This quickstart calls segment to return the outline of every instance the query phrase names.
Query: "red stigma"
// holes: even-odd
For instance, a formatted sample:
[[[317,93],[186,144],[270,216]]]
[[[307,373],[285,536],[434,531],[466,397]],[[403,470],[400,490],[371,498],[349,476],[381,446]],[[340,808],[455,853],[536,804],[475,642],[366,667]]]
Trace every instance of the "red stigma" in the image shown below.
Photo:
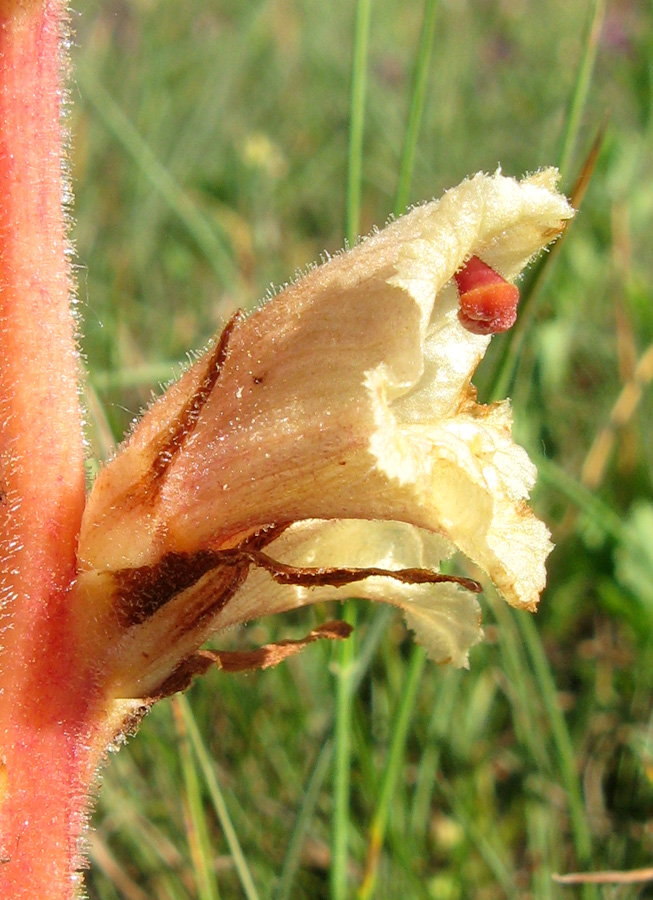
[[[492,334],[508,330],[516,321],[519,296],[518,288],[504,279],[495,271],[476,256],[472,256],[454,276],[460,294],[460,305],[458,316],[461,323],[468,331],[477,334]]]

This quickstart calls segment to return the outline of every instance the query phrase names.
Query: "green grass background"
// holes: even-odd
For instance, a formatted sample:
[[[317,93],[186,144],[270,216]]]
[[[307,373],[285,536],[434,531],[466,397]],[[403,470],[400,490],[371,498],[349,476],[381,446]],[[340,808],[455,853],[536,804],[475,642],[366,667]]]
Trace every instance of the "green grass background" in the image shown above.
[[[386,219],[395,208],[432,197],[478,169],[518,174],[558,162],[569,191],[599,130],[604,129],[598,159],[578,217],[557,253],[527,283],[524,328],[496,339],[476,379],[483,400],[506,390],[514,400],[517,436],[541,468],[533,504],[555,534],[547,587],[538,616],[516,615],[486,591],[483,608],[488,640],[472,652],[469,673],[426,665],[398,618],[383,608],[355,605],[356,635],[343,650],[316,645],[274,671],[233,677],[213,672],[181,699],[160,704],[106,769],[90,842],[89,896],[95,900],[304,898],[410,900],[622,898],[653,896],[651,886],[565,887],[552,881],[552,872],[637,868],[653,864],[653,425],[653,316],[650,237],[653,224],[653,21],[648,1],[585,2],[346,0],[83,0],[72,15],[74,75],[69,112],[81,345],[86,363],[89,455],[100,460],[190,348],[200,348],[237,307],[247,307],[309,262]],[[253,625],[224,639],[241,647],[307,632],[322,613],[310,611]],[[602,458],[589,452],[599,437],[607,450]],[[358,72],[356,101],[351,98],[352,70]]]

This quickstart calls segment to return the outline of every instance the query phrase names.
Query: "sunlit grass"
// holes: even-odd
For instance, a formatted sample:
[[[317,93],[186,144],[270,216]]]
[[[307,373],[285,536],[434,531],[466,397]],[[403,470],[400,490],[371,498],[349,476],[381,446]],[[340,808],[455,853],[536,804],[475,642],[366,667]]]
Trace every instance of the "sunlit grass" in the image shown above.
[[[510,386],[518,438],[541,465],[535,503],[559,545],[550,562],[549,586],[536,619],[514,614],[487,593],[484,611],[488,641],[472,651],[469,673],[438,669],[425,661],[392,613],[355,604],[356,637],[341,651],[315,645],[278,669],[250,676],[210,673],[176,706],[161,704],[105,770],[87,883],[92,900],[159,898],[430,898],[612,898],[611,888],[567,888],[552,882],[554,872],[642,867],[653,859],[653,643],[653,391],[650,235],[653,223],[652,32],[643,6],[547,1],[537,5],[360,2],[357,53],[355,3],[164,1],[83,6],[76,27],[77,84],[71,92],[80,307],[89,377],[89,440],[99,459],[190,349],[200,347],[237,306],[249,306],[309,262],[411,203],[430,198],[479,168],[517,174],[560,161],[569,191],[601,126],[606,132],[579,216],[539,279],[523,333],[496,339],[477,380],[482,400]],[[224,642],[256,645],[309,630],[309,611],[225,635]],[[355,59],[366,91],[350,91]],[[617,896],[630,900],[639,888],[627,886]]]

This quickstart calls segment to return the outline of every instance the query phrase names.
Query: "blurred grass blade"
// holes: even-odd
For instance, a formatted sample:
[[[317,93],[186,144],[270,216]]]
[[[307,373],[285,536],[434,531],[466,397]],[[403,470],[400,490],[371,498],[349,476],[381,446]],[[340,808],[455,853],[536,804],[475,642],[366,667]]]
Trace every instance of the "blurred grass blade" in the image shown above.
[[[532,325],[537,305],[537,298],[573,224],[568,223],[560,239],[531,266],[520,289],[521,296],[517,323],[505,336],[503,351],[499,359],[489,391],[489,400],[501,400],[512,393],[512,385],[518,369],[525,338]],[[570,198],[575,209],[579,209],[595,168],[605,134],[605,129],[603,124],[599,129],[572,189]]]
[[[91,432],[87,438],[93,455],[96,459],[107,460],[119,439],[114,435],[103,404],[91,379],[86,378],[84,384],[84,398],[87,415],[87,432]]]
[[[454,723],[460,698],[460,671],[451,668],[447,669],[442,668],[437,671],[437,690],[430,717],[426,741],[418,763],[412,802],[410,804],[410,833],[413,839],[412,843],[420,840],[424,846],[429,837],[432,814],[432,799],[438,775],[443,737],[451,732]]]
[[[545,282],[564,238],[560,238],[550,251],[542,256],[532,265],[520,287],[521,296],[517,323],[505,336],[502,350],[488,394],[489,401],[497,401],[511,395],[513,385],[519,366],[526,336],[531,328],[536,307],[536,300]]]
[[[530,614],[524,613],[517,616],[517,621],[530,657],[540,689],[542,698],[549,720],[554,745],[558,762],[558,768],[561,782],[566,792],[575,852],[581,866],[589,866],[592,858],[592,838],[583,800],[579,777],[576,767],[574,749],[565,718],[559,706],[554,678],[539,635]],[[586,886],[583,893],[586,900],[593,900],[598,896],[594,887]]]
[[[227,237],[218,233],[217,227],[211,223],[164,166],[107,90],[92,75],[79,71],[78,80],[84,99],[89,102],[110,133],[124,149],[143,175],[177,217],[207,261],[222,286],[233,291],[238,279],[236,269]]]
[[[392,830],[390,836],[392,851],[392,856],[400,868],[404,889],[400,896],[414,900],[433,900],[438,896],[444,896],[443,894],[437,895],[431,888],[431,884],[425,880],[421,864],[422,860],[418,859],[417,865],[415,865],[416,857],[411,854],[412,848],[402,835]],[[377,892],[376,896],[385,900],[390,895]],[[448,897],[457,896],[448,893]]]
[[[404,212],[409,202],[410,190],[414,167],[417,145],[424,107],[435,32],[436,13],[438,6],[438,0],[425,0],[424,14],[413,76],[409,115],[405,133],[394,207],[395,216]]]
[[[653,379],[653,343],[651,343],[637,361],[631,376],[623,384],[618,396],[613,405],[606,423],[597,433],[587,454],[581,472],[581,482],[590,489],[596,489],[604,479],[618,436],[618,432],[629,424],[636,414],[638,408],[645,396],[645,390]]]
[[[551,840],[550,819],[543,803],[537,802],[528,802],[525,808],[527,830],[529,847],[533,848],[533,858],[538,860],[538,865],[533,867],[531,890],[533,896],[540,900],[555,900],[555,891],[552,880],[552,871],[550,863],[551,855]]]
[[[247,900],[260,900],[237,836],[229,815],[226,804],[217,780],[213,763],[201,737],[188,701],[185,695],[177,695],[175,701],[179,709],[189,736],[192,747],[199,763],[217,816],[224,834]]]
[[[569,172],[581,125],[582,116],[587,102],[593,74],[601,31],[605,15],[605,0],[594,0],[590,13],[589,23],[586,32],[581,60],[568,110],[558,163],[558,167],[565,182],[569,176]]]
[[[569,231],[569,225],[561,240],[557,241],[550,252],[544,255],[533,265],[522,285],[519,317],[515,327],[506,335],[503,351],[498,362],[489,395],[490,400],[500,399],[512,393],[511,386],[519,365],[525,337],[532,324],[536,307],[536,300],[552,264],[560,250]],[[576,75],[572,97],[568,108],[558,165],[564,185],[568,178],[570,166],[580,130],[582,114],[587,102],[605,10],[605,0],[593,0],[580,63]],[[604,136],[604,128],[601,127],[583,164],[572,193],[573,206],[578,209],[592,174]]]
[[[550,774],[553,768],[551,757],[546,737],[539,725],[540,707],[540,690],[526,659],[523,642],[520,636],[514,616],[503,600],[493,595],[491,599],[493,613],[499,626],[499,644],[501,655],[501,669],[504,682],[504,688],[510,704],[516,735],[523,744],[539,772]]]
[[[348,893],[348,876],[350,812],[351,746],[353,694],[353,667],[355,655],[355,636],[351,636],[336,652],[338,657],[336,696],[334,791],[331,847],[332,855],[330,873],[331,900],[346,900]],[[368,0],[357,0],[354,35],[351,76],[345,219],[345,235],[348,245],[354,246],[360,231],[362,180],[362,158],[366,97],[367,72],[372,1]],[[343,619],[353,625],[356,618],[356,608],[350,601],[345,607]]]
[[[581,205],[595,169],[596,164],[604,141],[607,125],[607,119],[599,128],[594,139],[577,177],[569,194],[569,198],[572,205],[576,210],[580,209]]]
[[[317,802],[321,788],[331,763],[333,752],[333,743],[329,740],[323,746],[318,757],[304,796],[289,843],[288,848],[281,872],[280,879],[274,895],[274,900],[289,900],[292,896],[293,882],[300,865],[302,848]]]
[[[336,651],[338,661],[336,673],[335,763],[332,832],[332,855],[330,873],[331,900],[345,900],[348,896],[348,879],[350,812],[350,788],[352,757],[352,740],[353,676],[356,652],[355,632]],[[345,607],[343,618],[354,627],[356,619],[356,606],[349,600]]]
[[[509,900],[521,900],[522,895],[515,884],[513,872],[509,863],[500,854],[499,850],[477,825],[469,815],[465,806],[457,797],[446,780],[443,778],[438,781],[438,786],[450,807],[453,814],[468,836],[471,844],[478,852],[490,870],[492,874]]]
[[[122,900],[151,900],[151,894],[141,889],[137,883],[133,880],[125,869],[114,857],[106,843],[98,834],[92,832],[89,837],[90,852],[93,865],[98,867],[116,889],[120,891]]]
[[[181,129],[175,127],[170,151],[166,159],[167,169],[178,183],[186,183],[187,178],[202,170],[203,160],[212,158],[216,152],[216,123],[222,123],[232,112],[229,107],[252,57],[260,48],[263,32],[270,7],[266,0],[255,0],[243,6],[241,26],[232,36],[230,51],[232,65],[216,65],[213,70],[202,69],[206,74],[191,109],[183,109],[188,118]],[[149,260],[155,256],[160,233],[162,213],[166,212],[153,194],[137,205],[136,213],[140,221],[133,231],[141,235],[143,246],[138,249],[142,259]]]
[[[294,878],[299,864],[303,840],[316,804],[323,781],[333,758],[333,742],[327,742],[320,753],[312,775],[291,837],[274,900],[286,900],[290,897]],[[350,704],[362,680],[368,672],[379,643],[390,621],[397,614],[393,608],[381,607],[376,612],[359,650],[354,654],[354,647],[351,648],[350,661],[346,662],[349,699]],[[351,604],[350,614],[355,611],[355,605]],[[348,718],[351,725],[351,711]],[[354,641],[352,636],[347,643]]]
[[[362,158],[365,112],[369,37],[372,0],[357,0],[351,82],[346,201],[346,216],[345,235],[349,246],[353,246],[359,236],[360,230],[362,179]]]
[[[173,698],[172,707],[177,733],[177,737],[185,788],[185,806],[187,819],[187,836],[194,868],[199,900],[219,900],[219,894],[213,861],[213,853],[203,806],[202,795],[189,741],[186,723],[177,698]]]
[[[123,367],[119,369],[91,371],[90,376],[94,387],[97,391],[104,392],[112,390],[120,390],[145,387],[154,388],[158,385],[169,383],[178,372],[185,367],[185,362],[177,360],[146,363],[135,366]]]
[[[358,900],[370,900],[374,895],[378,874],[380,855],[384,840],[394,792],[404,767],[406,743],[410,725],[426,661],[426,652],[416,644],[412,649],[411,658],[396,717],[392,730],[392,737],[385,768],[377,795],[376,807],[369,830],[368,853],[363,881],[358,893]]]
[[[629,537],[627,525],[612,509],[590,490],[552,461],[541,457],[535,457],[534,461],[537,467],[540,480],[544,483],[560,492],[572,503],[592,520],[592,524],[606,535],[621,543],[628,544]]]
[[[356,694],[363,679],[368,673],[380,643],[390,623],[398,614],[395,608],[382,604],[374,613],[371,621],[367,626],[367,632],[362,642],[353,665],[351,678],[352,692]]]

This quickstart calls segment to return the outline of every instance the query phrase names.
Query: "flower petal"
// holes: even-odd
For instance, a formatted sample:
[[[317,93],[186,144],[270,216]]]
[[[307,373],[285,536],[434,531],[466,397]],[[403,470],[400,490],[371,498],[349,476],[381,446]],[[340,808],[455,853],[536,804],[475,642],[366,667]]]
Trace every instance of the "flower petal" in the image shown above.
[[[351,587],[278,585],[264,567],[255,567],[248,542],[266,533],[262,546],[283,564],[293,556],[323,558],[337,546],[331,566],[343,567],[361,551],[340,540],[333,544],[325,520],[371,520],[369,565],[378,568],[388,553],[404,559],[404,544],[426,530],[437,536],[427,565],[437,568],[453,544],[488,573],[509,602],[533,609],[544,583],[544,561],[551,547],[547,531],[524,504],[536,474],[524,451],[512,443],[509,405],[476,405],[470,379],[491,337],[468,332],[459,321],[455,274],[475,255],[505,279],[514,279],[529,260],[559,234],[574,211],[555,189],[558,174],[549,169],[523,180],[479,174],[306,275],[247,318],[235,317],[217,343],[151,407],[116,457],[99,474],[88,502],[79,543],[80,578],[86,596],[110,607],[136,648],[160,658],[159,672],[150,667],[149,679],[161,677],[214,628],[328,596],[355,594],[402,605],[436,658],[450,657],[460,665],[478,632],[475,600],[451,585],[407,585],[391,577],[375,575]],[[384,532],[378,522],[404,523],[413,536],[384,533],[385,547],[374,536]],[[462,636],[454,638],[451,623],[459,625]],[[219,553],[227,570],[214,568]],[[305,537],[318,542],[311,552]]]

